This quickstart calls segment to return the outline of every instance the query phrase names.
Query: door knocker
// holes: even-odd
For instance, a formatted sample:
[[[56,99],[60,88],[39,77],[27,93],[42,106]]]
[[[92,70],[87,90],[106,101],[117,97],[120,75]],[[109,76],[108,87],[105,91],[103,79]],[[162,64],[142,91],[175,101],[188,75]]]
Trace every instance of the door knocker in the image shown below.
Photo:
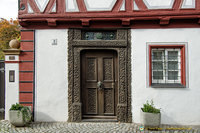
[[[99,91],[103,90],[103,84],[100,80],[98,83],[97,81],[97,87]]]

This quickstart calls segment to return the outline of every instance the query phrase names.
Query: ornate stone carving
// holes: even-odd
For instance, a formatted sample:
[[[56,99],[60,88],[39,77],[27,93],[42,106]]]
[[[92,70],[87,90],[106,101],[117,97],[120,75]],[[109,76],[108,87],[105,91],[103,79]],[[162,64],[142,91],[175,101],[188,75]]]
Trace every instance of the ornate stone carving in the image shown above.
[[[82,116],[81,103],[73,103],[73,112],[72,119],[73,117],[72,122],[80,122],[82,120]]]
[[[118,54],[119,58],[119,69],[120,67],[119,72],[119,89],[118,94],[119,92],[118,96],[119,94],[119,103],[122,104],[120,103],[126,104],[127,100],[126,97],[127,99],[126,94],[127,94],[126,91],[127,93],[126,88],[126,74],[127,76],[126,71],[126,48],[120,48],[119,51],[119,56]]]
[[[68,36],[69,41],[68,52],[68,71],[69,69],[68,74],[68,106],[69,104],[68,109],[68,115],[69,113],[68,117],[68,121],[72,121],[72,114],[73,110],[72,106],[73,100],[73,92],[72,94],[73,88],[73,48],[71,44],[70,46],[70,42],[74,39],[72,39],[73,36]],[[69,33],[71,35],[72,35],[72,30],[69,30],[68,34]]]
[[[97,41],[91,40],[93,41],[87,40],[74,40],[73,42],[73,46],[78,47],[88,47],[86,46],[91,47],[108,47],[106,48],[115,47],[126,47],[127,45],[127,41],[123,40],[108,40],[110,41],[106,40]]]
[[[118,55],[119,67],[119,78],[118,97],[117,114],[116,114],[119,121],[124,122],[131,122],[131,66],[130,62],[131,57],[130,40],[127,40],[127,35],[128,33],[130,38],[130,33],[126,32],[128,31],[124,29],[117,30],[117,40],[101,41],[91,41],[81,40],[81,30],[77,29],[76,30],[72,29],[69,29],[68,34],[68,68],[68,76],[69,80],[68,89],[68,101],[69,117],[68,121],[81,121],[82,117],[81,106],[81,80],[80,61],[81,51],[83,50],[94,49],[98,49],[113,50],[117,51]]]
[[[125,104],[118,104],[117,107],[117,117],[118,121],[123,122],[127,122],[127,105]]]
[[[127,30],[123,29],[119,29],[118,31],[117,29],[117,36],[118,40],[127,40]]]
[[[82,36],[81,31],[82,30],[76,29],[74,31],[74,38],[73,36],[74,40],[81,40]]]
[[[128,57],[127,55],[127,85],[128,89],[127,98],[128,102],[127,103],[128,112],[127,115],[128,113],[127,118],[127,122],[132,122],[132,117],[131,106],[132,108],[131,103],[131,32],[132,31],[128,30],[128,35],[127,39],[128,38],[127,53]]]
[[[74,50],[74,67],[73,65],[74,71],[74,79],[73,94],[73,101],[79,103],[81,101],[80,98],[80,85],[81,83],[80,78],[81,80],[80,74],[81,76],[80,71],[80,50],[82,49],[75,47]]]

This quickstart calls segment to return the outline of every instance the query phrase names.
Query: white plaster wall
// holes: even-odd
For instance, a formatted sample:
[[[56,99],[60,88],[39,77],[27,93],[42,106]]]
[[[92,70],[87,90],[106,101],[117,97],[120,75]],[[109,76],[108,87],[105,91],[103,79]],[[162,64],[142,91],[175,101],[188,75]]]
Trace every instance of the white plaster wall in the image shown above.
[[[183,0],[182,7],[180,8],[195,8],[195,0]]]
[[[144,0],[148,2],[150,6],[163,6],[170,5],[173,0],[163,0],[165,1],[161,0]]]
[[[38,121],[67,121],[68,117],[68,75],[67,54],[67,50],[68,40],[67,42],[68,35],[68,31],[67,29],[63,30],[59,30],[53,29],[55,30],[36,30],[35,36],[36,46],[35,44],[36,50],[36,62],[35,66],[36,70],[36,82],[35,89],[36,87],[35,106],[35,120]],[[57,45],[52,45],[52,41],[53,39],[57,39]]]
[[[50,0],[35,0],[36,3],[40,11],[43,12],[45,9],[49,1]]]
[[[78,8],[76,0],[66,0],[65,4],[66,2],[66,12],[75,12],[79,11],[79,8]]]
[[[200,60],[199,56],[200,42],[199,34],[200,35],[200,28],[180,28],[178,29],[131,29],[132,39],[132,99],[132,108],[133,122],[140,123],[140,109],[146,101],[153,99],[156,107],[161,108],[161,123],[164,124],[193,125],[200,125],[200,86],[199,88],[200,79],[199,74],[200,76]],[[186,59],[188,62],[188,73],[187,78],[188,88],[152,88],[148,87],[147,82],[147,77],[149,72],[147,69],[147,42],[188,42],[188,46],[187,51],[188,51]]]
[[[174,1],[175,0],[143,0],[146,5],[148,8],[149,9],[167,9],[172,8]]]
[[[8,120],[9,120],[9,110],[12,104],[19,103],[19,64],[17,63],[5,63],[5,119]],[[11,70],[15,70],[15,82],[9,82],[9,71]],[[6,55],[5,58],[6,61],[10,60],[8,59],[9,55]],[[19,57],[17,56],[15,56],[15,61],[18,61]]]
[[[117,0],[95,0],[95,3],[94,0],[84,0],[86,7],[88,11],[108,11],[112,10],[113,7]]]

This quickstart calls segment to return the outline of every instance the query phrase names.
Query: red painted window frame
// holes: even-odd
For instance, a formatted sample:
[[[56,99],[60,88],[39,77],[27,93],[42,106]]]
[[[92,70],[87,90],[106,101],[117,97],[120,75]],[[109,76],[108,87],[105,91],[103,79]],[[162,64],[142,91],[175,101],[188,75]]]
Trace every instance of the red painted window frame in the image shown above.
[[[149,45],[149,86],[153,85],[152,84],[152,55],[151,57],[152,49],[155,48],[170,48],[168,49],[173,48],[180,48],[181,50],[181,85],[186,86],[186,72],[185,61],[186,63],[185,58],[185,45]]]

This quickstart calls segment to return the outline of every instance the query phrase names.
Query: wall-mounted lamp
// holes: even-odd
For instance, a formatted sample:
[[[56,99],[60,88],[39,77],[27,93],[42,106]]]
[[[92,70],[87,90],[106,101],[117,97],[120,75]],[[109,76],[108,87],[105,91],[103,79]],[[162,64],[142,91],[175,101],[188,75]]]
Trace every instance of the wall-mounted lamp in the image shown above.
[[[15,71],[14,70],[10,70],[9,73],[9,82],[15,82]]]

